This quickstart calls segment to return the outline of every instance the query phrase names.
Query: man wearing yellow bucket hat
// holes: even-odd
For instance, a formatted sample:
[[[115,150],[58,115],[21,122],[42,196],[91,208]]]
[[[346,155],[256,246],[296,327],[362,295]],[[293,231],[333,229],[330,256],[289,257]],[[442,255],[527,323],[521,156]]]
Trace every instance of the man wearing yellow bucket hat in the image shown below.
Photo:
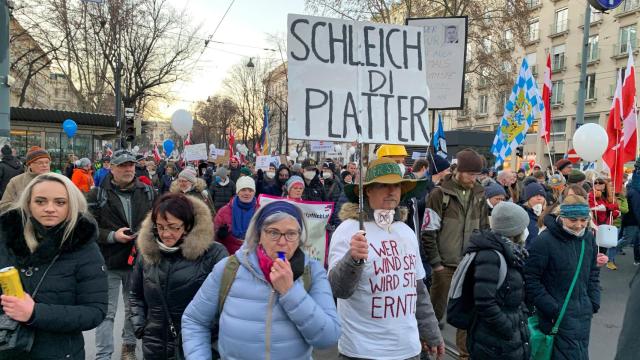
[[[329,271],[328,275],[334,296],[338,297],[338,313],[341,319],[342,333],[338,346],[342,358],[417,359],[423,349],[436,354],[440,359],[444,351],[444,344],[430,299],[423,281],[425,273],[420,256],[419,245],[413,230],[404,223],[408,212],[406,208],[399,207],[401,200],[424,187],[425,181],[402,178],[400,167],[393,160],[383,158],[372,161],[368,167],[362,188],[357,184],[346,184],[345,193],[349,201],[342,208],[339,215],[342,221],[332,236],[328,257]],[[360,231],[358,195],[363,190],[364,202],[364,231]]]

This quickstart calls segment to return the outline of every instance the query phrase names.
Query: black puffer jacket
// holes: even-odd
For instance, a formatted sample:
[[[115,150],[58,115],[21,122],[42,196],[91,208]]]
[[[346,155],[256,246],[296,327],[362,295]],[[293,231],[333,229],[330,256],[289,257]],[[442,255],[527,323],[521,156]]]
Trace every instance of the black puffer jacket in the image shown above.
[[[165,253],[161,251],[152,230],[153,225],[150,214],[142,224],[142,229],[136,242],[140,252],[131,278],[129,299],[131,308],[131,318],[136,336],[142,339],[144,359],[176,359],[176,344],[181,349],[181,338],[174,339],[170,333],[161,297],[165,298],[174,325],[179,333],[183,312],[217,262],[229,255],[224,246],[214,241],[213,224],[208,206],[201,201],[190,197],[196,215],[194,228],[185,236],[179,251],[172,253]]]
[[[312,201],[327,201],[326,192],[324,186],[321,182],[319,177],[316,173],[316,175],[307,185],[306,182],[307,180],[305,178],[305,186],[304,191],[302,197],[303,200]]]
[[[107,201],[104,203],[98,199],[99,192],[97,187],[93,188],[87,195],[87,200],[91,212],[98,224],[99,230],[98,242],[108,269],[131,269],[128,260],[135,242],[124,243],[107,241],[110,233],[124,227],[130,227],[134,232],[138,232],[140,224],[152,206],[152,202],[157,197],[153,188],[140,182],[136,178],[130,189],[125,191],[131,195],[131,223],[128,221],[123,204],[116,191],[116,187],[112,183],[113,175],[109,174],[101,184],[100,188],[104,189]]]
[[[229,183],[223,186],[218,183],[214,180],[211,185],[209,189],[209,194],[213,201],[216,213],[230,201],[232,197],[236,195],[236,191],[235,182],[229,178]]]
[[[6,156],[3,156],[0,162],[0,196],[1,198],[7,185],[12,178],[24,172],[24,168],[22,164],[15,159],[15,157],[10,155]]]
[[[474,296],[477,315],[467,337],[467,347],[471,355],[471,359],[486,360],[500,359],[505,360],[529,360],[529,333],[527,325],[523,271],[524,260],[521,251],[514,251],[515,245],[507,239],[490,231],[477,231],[472,236],[466,252],[477,252],[474,264]],[[497,289],[499,277],[500,260],[494,250],[499,251],[505,258],[507,265],[507,272],[505,280],[501,287]]]
[[[60,255],[47,274],[35,298],[35,306],[33,314],[27,325],[35,330],[35,340],[30,354],[26,357],[0,352],[0,359],[68,359],[85,360],[83,332],[95,328],[104,320],[107,311],[108,295],[107,277],[102,256],[96,243],[97,233],[97,225],[93,219],[86,217],[80,217],[70,238],[62,242],[63,227],[59,226],[49,230],[34,222],[37,237],[41,239],[37,248],[31,253],[25,241],[21,217],[18,210],[12,210],[0,215],[0,269],[12,265],[20,270],[20,277],[26,292],[32,293],[45,270],[59,251]],[[30,270],[34,274],[30,276],[26,275]]]
[[[589,230],[580,238],[565,232],[558,220],[546,216],[544,220],[546,228],[538,237],[529,250],[531,254],[525,265],[525,278],[527,302],[533,304],[540,318],[540,327],[543,332],[548,334],[559,314],[573,278],[580,255],[581,241],[585,241],[585,253],[580,273],[563,319],[555,339],[552,359],[563,360],[577,360],[588,359],[589,339],[592,315],[598,311],[600,305],[599,270],[595,262],[598,251],[593,234]]]

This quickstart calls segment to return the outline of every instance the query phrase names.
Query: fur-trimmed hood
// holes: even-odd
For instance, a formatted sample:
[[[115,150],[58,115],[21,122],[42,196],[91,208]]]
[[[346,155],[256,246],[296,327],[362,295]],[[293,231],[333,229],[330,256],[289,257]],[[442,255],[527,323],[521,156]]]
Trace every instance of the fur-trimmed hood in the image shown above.
[[[339,211],[338,217],[342,221],[349,219],[358,220],[359,210],[359,205],[356,203],[346,202]],[[395,209],[394,221],[399,221],[404,222],[407,220],[409,211],[405,206],[400,206]],[[364,221],[373,221],[373,211],[365,200],[364,215]]]
[[[60,238],[54,238],[54,241],[42,241],[32,254],[29,249],[24,236],[24,231],[22,223],[22,217],[19,210],[14,209],[6,212],[0,215],[0,248],[11,249],[15,256],[23,258],[30,258],[30,262],[37,263],[44,263],[49,261],[58,251],[59,248],[61,252],[72,252],[89,243],[96,241],[98,233],[98,227],[94,219],[90,216],[79,216],[74,231],[67,240],[63,241],[60,231]],[[5,249],[0,251],[4,253]]]
[[[197,178],[194,186],[190,192],[194,192],[194,191],[200,194],[205,190],[207,189],[206,181],[205,180],[201,178]],[[181,192],[180,191],[178,183],[177,179],[177,177],[171,184],[170,188],[170,192],[175,193]]]
[[[194,261],[203,255],[211,246],[214,242],[214,229],[211,212],[209,208],[203,201],[190,196],[186,197],[191,201],[195,214],[195,222],[194,227],[189,233],[185,235],[183,242],[180,246],[182,255],[188,260]],[[151,211],[142,223],[140,232],[136,242],[137,247],[146,264],[158,264],[162,258],[162,254],[156,241],[153,232],[153,223],[151,219]]]

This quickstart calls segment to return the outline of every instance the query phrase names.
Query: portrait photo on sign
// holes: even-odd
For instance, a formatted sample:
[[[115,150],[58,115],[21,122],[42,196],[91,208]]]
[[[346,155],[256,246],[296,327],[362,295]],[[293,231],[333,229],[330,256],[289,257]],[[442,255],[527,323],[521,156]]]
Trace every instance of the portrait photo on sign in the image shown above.
[[[458,29],[456,25],[448,25],[445,27],[444,36],[445,36],[444,43],[447,44],[457,44],[458,42]]]

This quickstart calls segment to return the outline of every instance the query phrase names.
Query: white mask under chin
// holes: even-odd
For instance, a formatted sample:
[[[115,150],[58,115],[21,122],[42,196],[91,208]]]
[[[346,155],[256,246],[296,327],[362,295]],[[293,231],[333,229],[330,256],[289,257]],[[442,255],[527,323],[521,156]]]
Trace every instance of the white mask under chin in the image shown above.
[[[314,171],[305,171],[303,175],[305,179],[310,180],[311,180],[316,176],[316,172]]]
[[[386,230],[388,230],[394,220],[395,210],[391,210],[377,209],[378,210],[374,210],[374,215],[373,213],[375,223],[380,227]]]
[[[577,232],[563,225],[563,229],[568,233],[577,237],[581,237],[585,234],[586,228],[586,227]]]
[[[543,209],[543,205],[541,204],[537,204],[533,206],[532,209],[536,216],[540,216],[542,213]]]
[[[529,231],[528,228],[525,228],[523,232],[519,237],[519,239],[518,239],[520,244],[524,244],[526,240],[529,235]]]
[[[275,171],[267,171],[265,174],[266,177],[270,179],[274,178],[275,174]]]
[[[399,165],[402,176],[404,176],[406,169],[405,165],[403,164],[397,164]]]

